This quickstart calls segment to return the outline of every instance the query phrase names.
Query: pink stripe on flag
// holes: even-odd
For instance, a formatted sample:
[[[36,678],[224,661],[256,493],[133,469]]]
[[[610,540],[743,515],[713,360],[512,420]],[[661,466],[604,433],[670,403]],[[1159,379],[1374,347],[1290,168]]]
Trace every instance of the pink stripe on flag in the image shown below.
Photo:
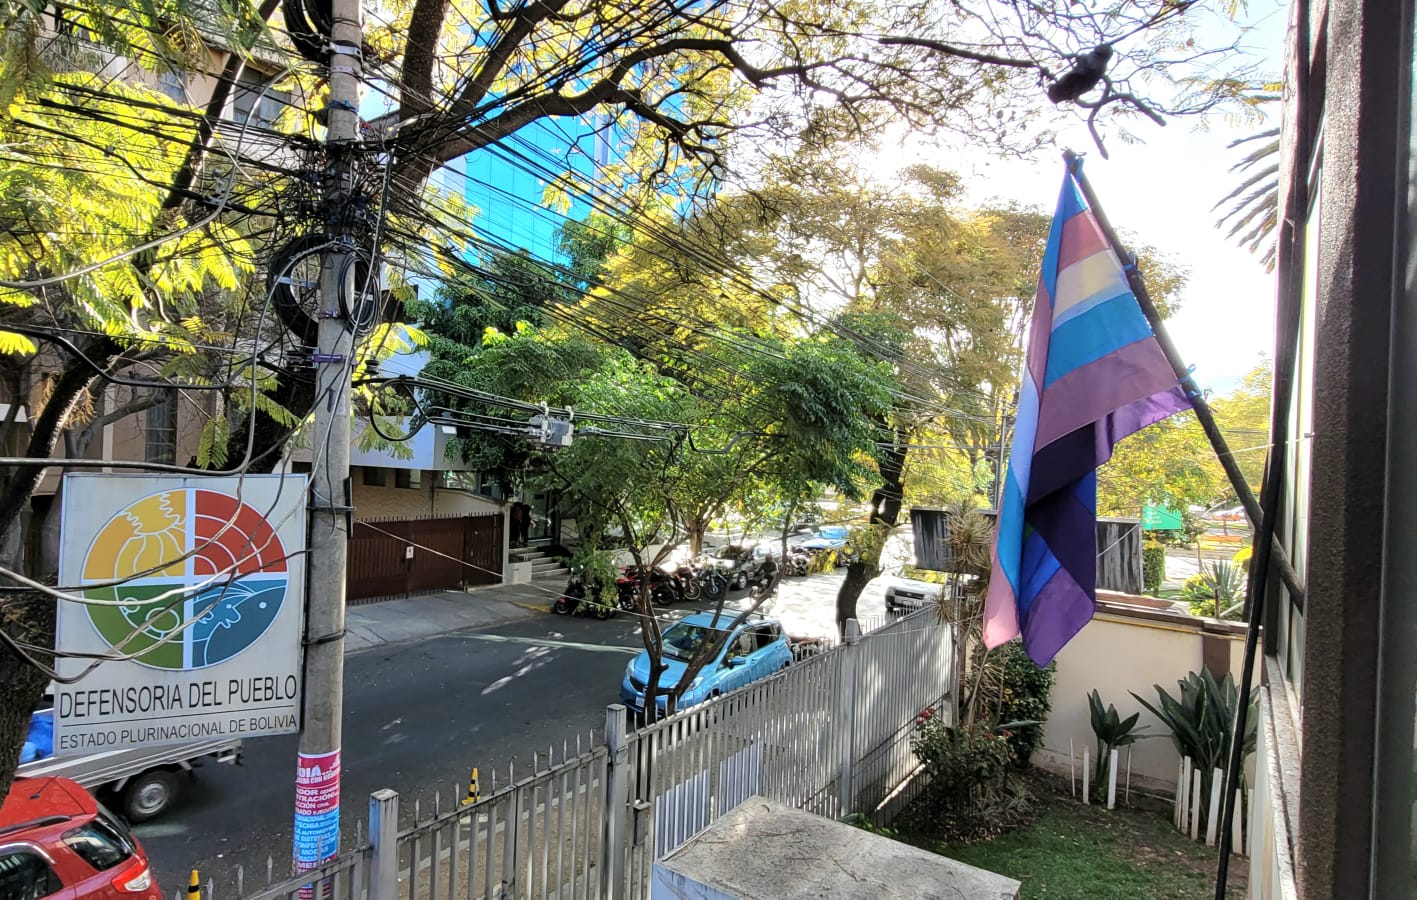
[[[1103,250],[1108,249],[1109,245],[1096,219],[1091,210],[1083,210],[1066,221],[1063,226],[1057,262],[1057,271],[1061,272],[1074,263]]]
[[[1038,450],[1085,425],[1099,420],[1136,399],[1148,397],[1174,386],[1179,381],[1154,336],[1148,336],[1057,378],[1041,396],[1038,424],[1034,445]]]
[[[996,541],[991,553],[992,561],[992,573],[987,595],[983,621],[983,637],[987,648],[992,648],[1002,645],[1020,634],[1016,596],[999,563]]]

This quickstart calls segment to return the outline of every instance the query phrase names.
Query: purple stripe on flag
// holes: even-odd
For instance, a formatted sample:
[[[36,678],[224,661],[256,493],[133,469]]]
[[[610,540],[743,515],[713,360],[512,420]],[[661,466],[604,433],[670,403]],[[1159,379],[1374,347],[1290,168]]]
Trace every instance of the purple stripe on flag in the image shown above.
[[[1027,508],[1058,490],[1062,489],[1110,459],[1115,444],[1135,432],[1190,407],[1181,387],[1173,387],[1127,405],[1101,421],[1090,423],[1067,434],[1035,452],[1025,502]]]
[[[1035,447],[1041,448],[1087,423],[1095,421],[1138,397],[1147,397],[1176,385],[1178,380],[1154,336],[1148,336],[1058,378],[1042,393]]]
[[[1066,569],[1060,569],[1038,594],[1022,624],[1023,643],[1028,654],[1040,668],[1047,666],[1066,643],[1091,620],[1095,607],[1093,596],[1076,583]]]
[[[1109,245],[1096,219],[1091,210],[1085,209],[1067,220],[1064,224],[1058,257],[1057,268],[1059,272],[1078,261],[1108,248]]]
[[[1070,573],[1075,583],[1089,590],[1094,589],[1096,577],[1096,529],[1095,496],[1085,502],[1071,490],[1060,490],[1030,508],[1028,520],[1064,569]]]
[[[1099,466],[1110,458],[1115,445],[1126,437],[1192,406],[1183,388],[1178,384],[1121,408],[1101,422],[1095,435],[1095,454]]]

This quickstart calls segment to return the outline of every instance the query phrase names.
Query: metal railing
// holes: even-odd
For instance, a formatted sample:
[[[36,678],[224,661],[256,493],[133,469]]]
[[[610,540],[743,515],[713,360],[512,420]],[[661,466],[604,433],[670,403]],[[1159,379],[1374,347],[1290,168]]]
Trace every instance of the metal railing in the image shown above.
[[[623,876],[615,875],[611,897],[647,897],[655,864],[751,795],[761,795],[825,817],[839,818],[855,813],[880,822],[913,797],[912,777],[919,768],[908,743],[915,718],[925,707],[937,704],[952,691],[952,633],[931,608],[895,620],[864,636],[849,626],[846,643],[793,665],[778,674],[626,736],[630,820],[625,827]]]
[[[587,898],[599,896],[597,881],[605,807],[604,790],[608,751],[604,746],[537,770],[480,800],[444,811],[435,808],[433,816],[400,833],[397,838],[398,896],[410,900],[471,900],[475,898]]]
[[[952,631],[930,608],[891,621],[863,636],[850,621],[845,643],[798,661],[777,674],[632,733],[624,707],[607,707],[604,741],[587,750],[563,748],[560,759],[535,757],[531,773],[509,778],[486,797],[456,806],[435,794],[430,816],[416,803],[411,826],[399,831],[399,795],[386,789],[370,797],[369,844],[360,846],[311,873],[264,887],[243,900],[474,900],[478,898],[640,898],[648,896],[655,864],[752,795],[762,795],[831,819],[856,814],[883,822],[913,796],[918,765],[908,745],[916,715],[952,692]]]

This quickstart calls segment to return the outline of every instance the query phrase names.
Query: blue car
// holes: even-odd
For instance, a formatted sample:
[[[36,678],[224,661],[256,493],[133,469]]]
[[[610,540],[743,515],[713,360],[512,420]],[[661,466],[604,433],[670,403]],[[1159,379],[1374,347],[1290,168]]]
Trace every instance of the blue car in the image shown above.
[[[754,617],[747,620],[731,633],[713,658],[704,665],[676,706],[682,710],[769,676],[787,667],[792,661],[792,654],[781,624],[775,620]],[[667,670],[660,675],[657,706],[661,714],[665,711],[669,689],[678,683],[695,651],[705,642],[721,638],[737,616],[731,614],[699,613],[684,618],[663,632],[663,652]],[[620,688],[620,700],[638,715],[643,714],[649,669],[649,653],[643,650],[627,667]]]
[[[799,543],[802,549],[812,552],[841,549],[846,544],[849,532],[845,526],[824,526],[818,529],[815,536]]]

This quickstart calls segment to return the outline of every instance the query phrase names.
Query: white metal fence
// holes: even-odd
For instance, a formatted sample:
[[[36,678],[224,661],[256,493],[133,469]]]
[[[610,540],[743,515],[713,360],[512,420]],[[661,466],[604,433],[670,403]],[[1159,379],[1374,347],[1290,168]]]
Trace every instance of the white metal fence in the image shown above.
[[[243,900],[475,900],[479,898],[647,898],[654,864],[754,793],[833,819],[855,814],[883,823],[914,796],[918,765],[908,743],[919,711],[942,702],[952,692],[952,632],[929,608],[894,620],[863,636],[851,621],[845,643],[801,660],[776,675],[635,732],[628,731],[624,707],[608,707],[604,745],[542,763],[473,804],[446,807],[436,794],[431,816],[416,808],[412,827],[398,831],[398,794],[382,790],[371,797],[369,842],[310,874],[267,886]]]

